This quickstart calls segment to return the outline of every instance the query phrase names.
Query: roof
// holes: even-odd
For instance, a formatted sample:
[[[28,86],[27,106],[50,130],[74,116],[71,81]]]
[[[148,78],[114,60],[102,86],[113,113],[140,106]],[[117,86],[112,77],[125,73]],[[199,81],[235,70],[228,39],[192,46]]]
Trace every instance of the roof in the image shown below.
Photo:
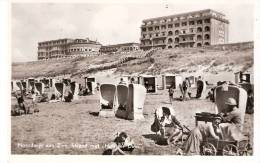
[[[165,16],[152,18],[146,19],[143,20],[143,22],[154,20],[169,18],[175,17],[186,16],[193,14],[201,13],[212,12],[216,13],[222,16],[225,16],[223,13],[215,11],[211,9],[206,9],[204,10],[200,10],[196,11],[188,12],[177,14]]]
[[[77,44],[83,43],[96,44],[100,44],[101,45],[99,42],[88,39],[89,38],[83,39],[77,38],[75,39],[67,38],[64,38],[60,39],[50,40],[46,41],[38,42],[38,44],[52,42],[65,40],[69,40],[70,41],[66,43],[79,43]]]

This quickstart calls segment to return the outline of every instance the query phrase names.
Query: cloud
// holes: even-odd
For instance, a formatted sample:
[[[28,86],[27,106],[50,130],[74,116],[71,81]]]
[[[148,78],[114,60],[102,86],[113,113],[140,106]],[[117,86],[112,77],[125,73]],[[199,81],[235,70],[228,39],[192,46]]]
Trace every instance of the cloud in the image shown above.
[[[124,40],[128,40],[129,36],[131,39],[131,36],[129,35],[129,31],[135,31],[136,27],[132,28],[134,24],[134,23],[129,20],[131,20],[131,16],[127,7],[122,5],[108,5],[110,6],[105,6],[94,15],[91,22],[89,23],[90,27],[91,30],[96,32],[94,33],[99,36],[98,38],[104,42],[109,43],[119,43],[119,42]]]
[[[50,20],[46,25],[45,24],[42,30],[45,30],[46,32],[53,33],[57,36],[58,35],[62,35],[60,36],[65,37],[71,35],[72,35],[77,32],[77,28],[75,24],[73,24],[67,20],[63,19],[59,18],[61,19],[54,19]]]

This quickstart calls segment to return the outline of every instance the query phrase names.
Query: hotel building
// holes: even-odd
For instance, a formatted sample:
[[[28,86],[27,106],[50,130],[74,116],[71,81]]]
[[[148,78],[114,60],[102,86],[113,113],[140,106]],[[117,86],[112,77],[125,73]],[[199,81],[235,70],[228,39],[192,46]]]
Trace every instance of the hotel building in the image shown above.
[[[142,21],[141,30],[141,34],[140,43],[141,41],[140,49],[146,50],[158,47],[164,49],[176,48],[181,47],[199,47],[219,44],[223,44],[228,43],[228,29],[229,21],[225,17],[225,15],[219,12],[207,9],[203,10],[185,13],[173,15],[154,18],[146,19]]]

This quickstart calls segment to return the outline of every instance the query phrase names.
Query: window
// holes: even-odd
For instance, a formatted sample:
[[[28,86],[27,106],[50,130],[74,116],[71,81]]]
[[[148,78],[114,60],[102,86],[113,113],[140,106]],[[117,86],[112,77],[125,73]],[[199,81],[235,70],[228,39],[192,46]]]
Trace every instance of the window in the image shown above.
[[[146,28],[142,28],[142,32],[146,32]]]
[[[193,21],[189,21],[189,25],[194,25],[196,23]]]
[[[148,29],[149,31],[153,31],[153,27],[149,27]]]
[[[159,26],[155,26],[155,30],[159,30]]]
[[[189,31],[191,33],[195,32],[194,31],[193,28],[190,28]]]
[[[187,26],[187,22],[182,22],[182,26]]]
[[[171,44],[173,42],[172,38],[169,38],[168,40],[168,44]]]
[[[210,19],[205,19],[204,22],[206,23],[210,23]]]
[[[202,24],[202,20],[198,20],[197,23],[198,24]]]
[[[168,24],[168,28],[173,28],[173,25],[172,24]]]
[[[207,39],[205,40],[210,39],[210,35],[208,34],[207,33],[204,37],[204,39]]]
[[[198,27],[197,30],[197,32],[202,32],[202,28],[200,27]]]
[[[165,36],[165,32],[162,32],[162,36]]]
[[[198,35],[197,38],[197,40],[202,40],[202,36],[200,35]]]
[[[175,39],[176,44],[177,43],[179,42],[179,38],[177,36]]]
[[[205,42],[204,44],[205,46],[209,46],[210,45],[209,42]]]
[[[205,29],[206,32],[210,31],[210,27],[208,26],[206,26]]]
[[[170,31],[168,32],[168,36],[170,36],[174,34],[172,33],[174,32]]]
[[[161,29],[166,29],[166,27],[167,26],[163,25],[162,24]]]
[[[175,35],[179,35],[179,30],[176,30],[175,33]]]
[[[175,27],[179,27],[181,25],[179,23],[175,23]]]

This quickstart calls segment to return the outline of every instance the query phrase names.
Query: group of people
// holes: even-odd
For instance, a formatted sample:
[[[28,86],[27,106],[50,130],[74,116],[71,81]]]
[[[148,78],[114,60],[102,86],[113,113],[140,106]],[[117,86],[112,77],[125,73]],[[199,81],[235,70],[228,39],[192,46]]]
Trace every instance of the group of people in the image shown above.
[[[223,112],[218,113],[212,120],[212,123],[202,123],[197,126],[192,130],[190,131],[188,136],[185,142],[183,142],[183,153],[187,155],[199,155],[201,151],[200,150],[201,143],[207,139],[210,138],[217,140],[226,140],[233,141],[239,139],[245,139],[244,135],[242,133],[242,125],[243,114],[237,106],[237,101],[233,98],[228,98],[225,102],[227,109]],[[162,137],[167,139],[167,144],[175,144],[182,138],[184,127],[177,119],[177,117],[169,112],[170,108],[162,107],[163,115],[157,121],[158,128]],[[151,128],[153,132],[157,131],[154,130],[156,119]]]
[[[31,103],[26,102],[24,98],[24,94],[20,91],[16,91],[14,96],[15,96],[17,101],[16,103],[11,110],[11,114],[12,116],[16,116],[20,115],[18,116],[25,114],[32,114],[33,112],[35,113],[39,112],[39,108],[38,110],[35,106],[36,106],[36,95],[32,90],[31,95],[31,99],[32,99]]]
[[[191,98],[191,93],[189,87],[190,89],[191,85],[189,78],[186,77],[181,84],[180,87],[182,95],[181,98],[182,101],[186,101]],[[199,76],[197,82],[197,87],[196,98],[201,98],[202,96],[203,90],[205,86],[205,84],[201,76]],[[176,83],[172,83],[169,88],[168,90],[169,96],[169,100],[171,104],[173,102],[173,98],[174,90],[176,86]]]

